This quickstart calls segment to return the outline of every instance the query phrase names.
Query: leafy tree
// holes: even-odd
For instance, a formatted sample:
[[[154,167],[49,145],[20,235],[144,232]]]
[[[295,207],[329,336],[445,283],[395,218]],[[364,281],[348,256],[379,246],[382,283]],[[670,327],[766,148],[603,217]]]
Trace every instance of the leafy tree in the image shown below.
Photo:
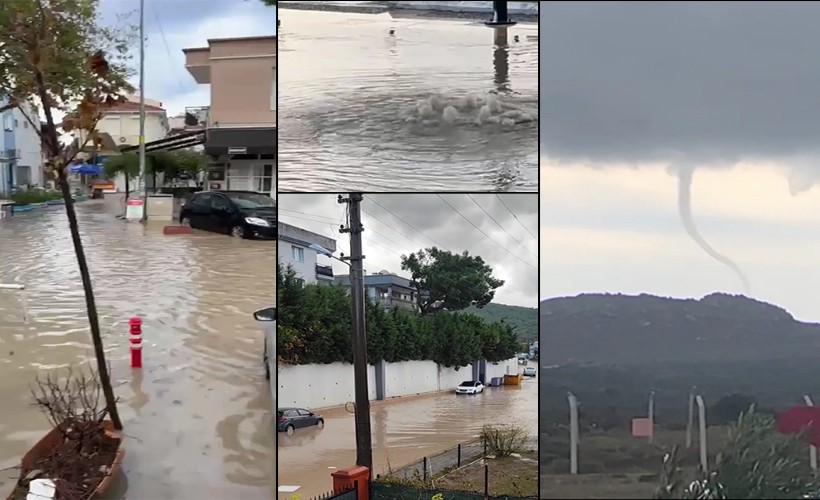
[[[463,313],[446,313],[424,316],[397,309],[387,310],[379,304],[369,301],[366,305],[368,357],[372,364],[379,361],[396,362],[415,360],[432,360],[444,366],[465,366],[482,357],[490,361],[500,361],[512,358],[518,349],[518,339],[513,328],[503,323],[489,323],[475,315]],[[277,299],[278,315],[277,352],[281,363],[298,364],[344,362],[352,362],[352,327],[350,317],[351,302],[346,287],[336,286],[304,285],[292,268],[277,267]]]
[[[65,134],[79,129],[86,131],[86,140],[97,140],[96,126],[101,116],[100,108],[117,103],[123,94],[133,89],[128,83],[129,31],[103,27],[98,22],[98,0],[16,0],[0,2],[0,93],[9,101],[0,111],[16,107],[22,111],[27,121],[40,136],[46,157],[46,170],[54,177],[63,196],[69,227],[86,298],[86,307],[99,375],[109,414],[116,429],[123,429],[108,371],[88,265],[79,232],[77,218],[67,176],[68,165],[87,144],[65,146],[60,143],[58,128]],[[41,127],[40,118],[29,111],[28,103],[38,103],[47,123]],[[55,122],[55,115],[59,112],[67,116],[60,125]]]
[[[203,152],[190,150],[179,150],[174,151],[150,153],[146,155],[146,174],[158,172],[164,172],[166,181],[194,177],[207,167],[207,160]],[[126,194],[128,194],[128,180],[134,178],[138,178],[140,174],[139,155],[135,153],[125,153],[121,155],[106,158],[103,167],[107,178],[113,178],[120,173],[126,177]]]
[[[454,254],[448,251],[432,247],[402,257],[401,269],[411,271],[417,292],[419,310],[423,315],[430,314],[446,309],[452,311],[464,309],[471,305],[483,307],[492,301],[496,289],[504,284],[503,280],[492,277],[492,268],[484,263],[480,256],[470,256],[466,250],[461,254]]]

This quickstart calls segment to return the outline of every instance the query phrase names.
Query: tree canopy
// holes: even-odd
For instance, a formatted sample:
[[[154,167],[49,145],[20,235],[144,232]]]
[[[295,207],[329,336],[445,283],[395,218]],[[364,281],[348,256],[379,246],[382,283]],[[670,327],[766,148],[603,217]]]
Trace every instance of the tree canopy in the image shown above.
[[[174,151],[150,153],[146,155],[146,173],[164,172],[166,180],[177,179],[187,176],[192,177],[206,168],[207,160],[202,152],[190,150],[178,150]],[[104,170],[106,175],[111,178],[120,173],[126,174],[130,178],[135,178],[139,176],[139,156],[135,153],[126,153],[119,156],[107,157],[104,163]]]
[[[401,258],[401,268],[410,271],[417,291],[419,309],[422,314],[431,314],[445,309],[452,311],[462,310],[472,305],[480,308],[491,302],[497,288],[503,285],[504,281],[492,277],[492,268],[486,264],[480,256],[470,256],[468,251],[458,254],[432,247],[415,252]]]
[[[465,366],[481,358],[491,361],[502,361],[512,358],[520,347],[514,329],[502,322],[490,323],[472,314],[460,313],[442,313],[423,317],[417,314],[396,309],[387,310],[381,305],[368,300],[366,311],[368,358],[372,364],[379,361],[396,362],[415,360],[431,360],[444,366]],[[277,352],[281,362],[291,364],[351,362],[353,358],[352,346],[351,303],[347,289],[341,286],[304,285],[291,268],[283,269],[277,266],[277,305],[278,311]]]

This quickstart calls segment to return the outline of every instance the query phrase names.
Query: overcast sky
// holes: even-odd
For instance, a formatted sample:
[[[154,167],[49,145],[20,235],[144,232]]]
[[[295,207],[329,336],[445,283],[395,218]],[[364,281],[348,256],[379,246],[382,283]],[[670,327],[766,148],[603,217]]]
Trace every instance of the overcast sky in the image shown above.
[[[506,283],[496,291],[494,302],[527,307],[537,307],[538,298],[537,263],[538,245],[533,235],[537,235],[537,194],[472,194],[473,202],[467,194],[412,194],[367,194],[362,205],[364,258],[364,267],[369,275],[385,270],[410,278],[410,273],[401,270],[401,256],[433,246],[460,253],[466,250],[472,255],[481,256],[493,269],[493,275]],[[336,195],[324,194],[279,194],[279,217],[280,221],[337,239],[337,253],[350,254],[349,239],[337,231],[344,218],[344,205],[337,204]],[[335,274],[349,274],[347,266],[335,260],[319,257],[321,264],[333,264]]]
[[[541,5],[541,57],[545,62],[541,82],[542,297],[565,295],[586,291],[645,292],[676,296],[699,296],[716,290],[746,294],[738,275],[703,251],[685,230],[681,220],[679,183],[682,173],[693,171],[691,206],[694,223],[707,244],[736,263],[749,280],[751,296],[782,305],[801,319],[820,320],[814,296],[820,280],[820,189],[815,184],[820,175],[820,3],[669,2],[549,2]]]
[[[272,35],[276,33],[275,8],[265,6],[260,0],[145,0],[145,31],[147,39],[145,61],[145,94],[147,98],[161,101],[171,117],[182,112],[186,106],[207,106],[210,102],[209,85],[198,85],[186,70],[183,48],[206,47],[208,38],[219,38]],[[103,18],[108,25],[115,23],[118,14],[134,13],[127,19],[130,23],[139,24],[139,0],[101,0]],[[139,63],[138,47],[134,47],[134,65]],[[134,76],[132,83],[138,86],[138,77]]]

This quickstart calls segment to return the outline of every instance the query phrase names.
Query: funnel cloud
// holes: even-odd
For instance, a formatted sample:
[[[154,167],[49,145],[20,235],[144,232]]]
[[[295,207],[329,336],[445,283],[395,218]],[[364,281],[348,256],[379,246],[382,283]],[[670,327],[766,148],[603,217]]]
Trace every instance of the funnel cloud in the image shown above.
[[[694,167],[690,166],[680,166],[677,170],[679,182],[678,199],[679,211],[682,222],[685,229],[688,234],[702,250],[714,259],[731,269],[740,279],[743,285],[744,291],[748,294],[751,292],[750,285],[747,277],[736,263],[716,250],[704,239],[695,226],[691,208],[691,190],[694,171]]]

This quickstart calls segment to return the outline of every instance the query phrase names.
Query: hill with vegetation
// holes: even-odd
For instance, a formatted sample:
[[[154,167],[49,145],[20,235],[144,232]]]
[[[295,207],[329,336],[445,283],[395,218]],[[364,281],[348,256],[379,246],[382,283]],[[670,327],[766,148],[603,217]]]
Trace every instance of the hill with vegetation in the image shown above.
[[[480,309],[472,306],[462,312],[472,313],[491,323],[503,321],[513,327],[518,335],[519,341],[529,343],[536,340],[538,335],[538,312],[536,308],[531,308],[494,303],[490,303]]]
[[[718,362],[813,358],[820,352],[820,325],[798,322],[783,308],[746,297],[717,293],[698,299],[675,299],[648,295],[590,294],[545,300],[541,304],[540,314],[543,345],[541,359],[543,364],[652,364],[660,362]]]

